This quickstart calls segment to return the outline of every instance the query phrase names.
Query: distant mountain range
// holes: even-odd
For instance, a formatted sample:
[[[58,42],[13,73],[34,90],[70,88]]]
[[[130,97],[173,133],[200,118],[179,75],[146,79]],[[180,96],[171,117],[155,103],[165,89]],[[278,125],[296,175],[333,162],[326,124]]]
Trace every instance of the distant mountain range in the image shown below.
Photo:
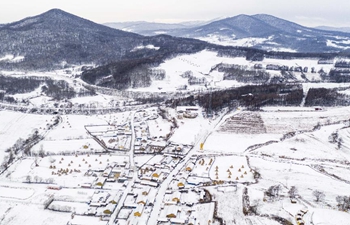
[[[196,48],[191,44],[198,45],[202,45],[201,50],[205,47],[206,43],[196,40],[191,40],[169,37],[145,37],[141,35],[107,27],[73,15],[58,9],[54,9],[40,15],[23,19],[17,22],[6,24],[0,27],[0,67],[9,69],[13,68],[30,69],[49,69],[61,64],[78,64],[87,63],[104,64],[126,58],[135,58],[145,55],[150,56],[154,54],[154,49],[146,48],[136,53],[132,50],[140,46],[157,45],[159,54],[163,54],[170,51],[187,52]],[[185,48],[177,45],[190,45]]]
[[[58,9],[53,9],[40,15],[23,19],[17,22],[0,25],[0,68],[15,68],[30,69],[51,68],[57,65],[90,63],[103,64],[124,59],[146,57],[154,57],[163,58],[167,55],[180,53],[193,52],[205,48],[212,48],[214,46],[194,39],[205,41],[216,45],[252,47],[260,49],[277,51],[316,52],[333,52],[346,51],[350,46],[350,34],[342,32],[321,30],[302,26],[270,15],[260,14],[251,16],[243,15],[206,22],[194,22],[174,24],[151,23],[143,22],[117,23],[107,24],[124,30],[115,29],[81,18]],[[157,48],[145,48],[141,46],[154,46]],[[132,51],[136,48],[143,51]],[[128,32],[125,30],[136,32],[140,34]]]
[[[211,43],[223,45],[253,47],[268,50],[280,51],[303,52],[330,52],[348,50],[350,41],[350,34],[339,31],[345,31],[345,29],[336,30],[332,28],[318,29],[305,27],[292,22],[269,15],[263,14],[258,14],[253,16],[245,15],[240,15],[211,22],[204,24],[199,24],[189,27],[185,27],[179,24],[175,25],[170,25],[154,26],[154,24],[144,22],[135,26],[130,26],[130,31],[144,35],[168,34],[174,36],[200,39]],[[126,26],[122,29],[128,30]]]
[[[337,27],[323,26],[319,26],[314,28],[324,30],[330,31],[334,31],[343,32],[350,33],[350,27]]]
[[[210,22],[214,21],[218,19],[215,19],[211,21],[191,21],[180,23],[159,23],[142,21],[122,22],[118,22],[104,23],[103,25],[109,26],[109,27],[139,34],[143,35],[150,36],[161,34],[165,34],[168,31],[179,29],[183,29],[201,26],[207,24],[212,23]]]
[[[26,18],[17,22],[0,25],[0,70],[49,70],[77,65],[92,63],[99,66],[82,74],[82,79],[89,83],[102,86],[107,86],[121,89],[146,85],[151,81],[152,69],[168,59],[181,54],[191,54],[206,49],[217,52],[218,54],[233,57],[244,57],[248,60],[261,60],[265,57],[285,58],[302,57],[320,57],[327,58],[346,54],[350,44],[350,34],[341,32],[320,30],[306,27],[268,15],[261,14],[252,16],[242,15],[203,23],[165,24],[141,22],[126,23],[114,25],[126,30],[142,33],[142,35],[104,26],[57,9],[53,9],[40,15]],[[143,36],[147,34],[159,34],[154,36]],[[295,51],[299,53],[287,53]],[[275,51],[286,51],[281,53]]]

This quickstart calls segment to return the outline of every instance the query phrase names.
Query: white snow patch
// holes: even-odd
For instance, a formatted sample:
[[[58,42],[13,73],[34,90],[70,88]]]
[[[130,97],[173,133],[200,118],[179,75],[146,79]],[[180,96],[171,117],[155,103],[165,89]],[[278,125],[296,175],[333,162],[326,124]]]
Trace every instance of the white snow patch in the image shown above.
[[[19,62],[23,61],[25,57],[23,56],[15,56],[10,54],[8,55],[3,56],[5,57],[0,58],[0,61],[7,61],[13,63]]]
[[[331,40],[327,40],[326,46],[327,45],[329,47],[331,47],[343,49],[349,49],[350,47],[347,47],[338,45],[336,44],[340,42],[336,42]]]
[[[161,47],[156,47],[153,45],[149,45],[143,46],[145,45],[141,46],[138,46],[136,47],[132,50],[130,51],[135,51],[144,49],[148,49],[159,50],[160,48]]]
[[[154,33],[158,35],[159,34],[167,34],[167,32],[165,31],[155,31]]]

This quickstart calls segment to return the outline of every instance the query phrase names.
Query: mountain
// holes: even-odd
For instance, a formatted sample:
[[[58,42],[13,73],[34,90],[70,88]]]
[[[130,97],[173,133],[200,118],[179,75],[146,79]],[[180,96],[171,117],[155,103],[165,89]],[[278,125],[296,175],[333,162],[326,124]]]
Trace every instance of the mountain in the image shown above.
[[[186,27],[166,25],[162,24],[162,27],[152,26],[145,22],[137,24],[137,28],[132,31],[140,34],[149,35],[161,33],[165,33],[174,36],[192,38],[198,39],[219,45],[251,47],[267,50],[278,51],[303,52],[333,52],[344,51],[349,48],[348,44],[350,41],[350,34],[342,32],[325,30],[306,27],[292,22],[269,15],[263,14],[255,15],[241,15],[217,20],[203,24],[190,27]],[[135,23],[129,27],[136,27]]]
[[[137,21],[133,22],[116,22],[106,23],[102,24],[112,28],[119,29],[125,31],[132,32],[143,35],[150,36],[161,34],[166,34],[170,30],[180,29],[184,29],[193,27],[203,25],[210,22],[202,21],[192,21],[180,23],[160,23],[141,21]]]
[[[217,44],[221,43],[225,45],[243,46],[252,47],[269,50],[276,50],[302,52],[333,52],[345,50],[348,48],[347,42],[350,41],[350,34],[332,31],[327,31],[305,27],[292,22],[269,15],[263,14],[252,15],[254,16],[241,15],[221,20],[202,26],[190,29],[174,30],[171,34],[177,36],[196,38],[202,40]]]
[[[76,64],[93,63],[98,65],[105,64],[121,60],[129,60],[152,57],[157,62],[170,55],[170,51],[174,54],[179,53],[197,51],[201,50],[209,45],[204,42],[196,40],[190,40],[182,38],[175,38],[168,36],[145,37],[137,34],[107,27],[65,12],[59,9],[53,9],[49,11],[37,16],[26,18],[20,21],[0,26],[0,68],[9,69],[35,70],[40,69],[49,70],[67,64]]]
[[[213,45],[199,40],[174,37],[167,35],[160,35],[148,37],[107,27],[73,15],[58,9],[54,9],[40,15],[23,19],[17,22],[3,25],[0,29],[0,70],[19,70],[23,71],[34,70],[40,70],[44,71],[90,63],[97,65],[96,71],[83,73],[82,79],[89,83],[104,86],[115,87],[120,89],[147,85],[151,75],[147,73],[149,68],[159,65],[166,59],[181,54],[191,54],[202,50]]]
[[[130,32],[134,32],[139,34],[146,35],[150,34],[150,30],[152,35],[155,33],[156,34],[165,33],[166,30],[181,29],[191,27],[181,24],[177,24],[157,23],[141,21],[138,21],[134,22],[125,22],[105,23],[104,25],[117,29],[118,29]]]
[[[314,28],[317,29],[330,31],[334,31],[343,32],[350,33],[350,27],[337,27],[323,26],[319,26]]]
[[[49,70],[90,63],[96,64],[96,68],[83,72],[81,79],[91,84],[122,89],[133,87],[141,87],[149,85],[152,79],[162,79],[162,71],[154,71],[154,69],[167,59],[173,58],[179,55],[196,53],[205,49],[216,52],[219,56],[244,57],[250,61],[258,61],[266,58],[288,58],[303,57],[334,58],[339,54],[327,54],[327,52],[337,52],[348,48],[350,34],[338,32],[325,31],[304,27],[294,23],[271,16],[262,14],[251,16],[243,15],[219,20],[191,28],[170,29],[166,32],[175,36],[162,34],[154,36],[145,36],[112,28],[81,18],[58,9],[53,9],[43,14],[0,26],[0,70],[20,70],[24,71],[33,70]],[[298,51],[306,54],[280,53],[266,50],[279,50]],[[154,24],[149,26],[150,32],[154,28],[162,28],[163,24]],[[226,44],[244,47],[224,46]],[[128,25],[137,27],[134,23]]]
[[[210,34],[220,34],[233,37],[234,38],[240,38],[254,36],[261,36],[272,33],[277,32],[277,29],[267,25],[263,22],[253,17],[245,15],[239,15],[239,16],[228,18],[222,20],[216,21],[206,25],[186,30],[182,30],[179,34],[183,36],[192,37],[201,37]],[[265,29],[260,29],[263,27]]]
[[[300,25],[280,18],[265,14],[257,14],[255,15],[240,15],[215,21],[205,25],[187,29],[179,29],[169,32],[170,35],[193,38],[203,40],[211,43],[224,45],[235,46],[253,47],[260,49],[276,51],[305,52],[332,52],[347,51],[350,47],[350,34],[338,31],[326,30],[311,28]]]
[[[101,63],[119,59],[128,51],[142,43],[143,37],[137,34],[127,32],[110,28],[73,15],[58,9],[54,9],[37,16],[26,18],[17,22],[11,23],[0,27],[0,59],[7,55],[11,55],[15,57],[23,57],[22,61],[17,63],[16,67],[20,67],[33,69],[40,68],[47,68],[61,62],[74,63],[83,63],[92,62]],[[2,59],[0,66],[4,66],[11,67],[12,65]]]

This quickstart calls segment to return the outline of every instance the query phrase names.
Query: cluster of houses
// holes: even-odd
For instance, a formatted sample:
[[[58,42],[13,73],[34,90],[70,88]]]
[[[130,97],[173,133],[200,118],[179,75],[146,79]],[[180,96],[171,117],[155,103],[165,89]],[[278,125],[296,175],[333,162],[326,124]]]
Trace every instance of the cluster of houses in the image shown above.
[[[131,146],[131,142],[132,132],[130,123],[128,121],[128,123],[117,125],[113,124],[109,125],[95,125],[85,126],[85,128],[94,139],[101,145],[106,149],[111,150],[116,150],[125,151],[129,150]]]
[[[159,161],[149,164],[147,163],[142,166],[139,170],[138,176],[141,184],[150,186],[154,187],[158,187],[158,186],[169,174],[172,170],[178,164],[181,159],[180,157],[175,157],[168,155],[164,155],[159,157]]]
[[[143,111],[135,114],[135,120],[134,129],[135,133],[134,152],[137,154],[150,154],[159,153],[163,151],[168,145],[167,138],[165,135],[156,136],[152,136],[150,132],[150,130],[147,121],[152,120],[154,120],[158,118],[158,116],[157,112],[150,113],[150,112]]]
[[[151,187],[142,185],[134,185],[132,189],[128,192],[125,200],[121,209],[118,213],[115,223],[118,224],[127,224],[131,225],[142,224],[146,224],[147,219],[148,221],[149,214],[153,206],[156,194],[156,189],[152,189]]]
[[[85,176],[95,177],[95,179],[90,183],[84,183],[80,185],[83,188],[88,188],[103,189],[104,185],[108,182],[114,182],[123,183],[127,182],[130,178],[131,176],[129,163],[125,161],[121,163],[115,163],[107,164],[107,166],[106,167],[102,167],[89,170],[85,173]]]
[[[205,190],[198,188],[191,188],[187,189],[172,190],[168,189],[165,195],[161,206],[161,210],[159,214],[158,223],[161,224],[197,224],[196,222],[197,218],[196,213],[196,207],[199,203],[204,201],[205,197]]]
[[[95,191],[91,197],[89,202],[87,202],[88,206],[85,211],[78,210],[74,210],[74,212],[72,212],[71,219],[67,224],[74,225],[89,224],[89,223],[93,224],[97,223],[103,225],[107,224],[116,207],[119,200],[121,196],[121,192],[116,193],[112,194],[106,191]]]
[[[196,106],[178,106],[176,109],[177,114],[177,118],[179,119],[188,118],[192,119],[197,117],[198,115],[199,108]]]
[[[267,70],[283,71],[298,72],[302,72],[307,73],[309,69],[308,67],[296,66],[291,66],[291,67],[284,65],[269,64],[264,68]],[[254,67],[254,69],[264,69],[263,65],[261,64],[255,64]],[[311,70],[312,73],[315,73],[316,71],[314,67],[312,67]]]
[[[168,143],[165,139],[165,137],[151,137],[148,126],[146,122],[142,122],[134,126],[135,132],[134,152],[137,154],[150,154],[159,153],[164,150]]]
[[[191,145],[181,144],[170,142],[162,152],[163,154],[170,155],[176,157],[182,156],[186,155],[189,150],[194,146]]]

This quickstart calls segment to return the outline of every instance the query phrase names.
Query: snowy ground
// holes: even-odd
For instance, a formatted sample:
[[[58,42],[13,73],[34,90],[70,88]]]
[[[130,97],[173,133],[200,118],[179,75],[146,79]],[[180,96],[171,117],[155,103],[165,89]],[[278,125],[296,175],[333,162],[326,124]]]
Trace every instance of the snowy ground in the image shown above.
[[[165,193],[168,187],[176,187],[172,190],[179,190],[177,184],[183,181],[186,189],[198,188],[185,182],[197,177],[205,182],[224,181],[224,184],[211,184],[199,187],[210,191],[213,201],[217,201],[217,216],[222,218],[228,224],[277,224],[273,216],[284,218],[296,224],[295,215],[299,210],[307,208],[309,212],[303,217],[307,224],[345,224],[350,214],[337,211],[337,195],[348,195],[350,180],[349,172],[350,148],[349,107],[324,108],[316,112],[314,108],[296,107],[265,107],[259,112],[250,112],[239,110],[229,113],[219,123],[220,117],[215,120],[204,119],[199,110],[197,119],[177,119],[178,126],[169,141],[180,143],[194,143],[195,147],[183,159],[165,164],[164,174],[166,183],[161,183],[161,188],[152,188],[154,194]],[[92,116],[80,115],[61,115],[59,124],[47,133],[44,140],[33,147],[32,152],[37,152],[43,149],[53,155],[44,157],[28,157],[13,164],[0,178],[0,224],[63,224],[72,219],[69,213],[58,213],[43,209],[44,202],[52,196],[56,197],[53,207],[69,206],[86,212],[86,205],[96,189],[80,189],[82,184],[94,184],[104,171],[107,165],[129,163],[129,152],[93,154],[100,147],[86,132],[84,125],[104,125],[95,128],[95,132],[115,124],[129,124],[132,114],[126,112],[117,114]],[[48,122],[52,120],[53,116],[43,116],[1,111],[1,134],[5,141],[0,144],[10,146],[19,138],[28,136],[34,128],[43,130]],[[150,155],[139,155],[134,158],[136,169],[144,168],[146,163],[152,169],[163,165],[167,158],[160,154],[156,156]],[[171,123],[158,117],[145,123],[153,136],[162,136],[169,132]],[[190,214],[196,216],[199,223],[205,223],[211,218],[209,214],[214,211],[214,203],[196,206],[197,212]],[[264,216],[244,216],[242,205],[243,188],[247,188],[251,206],[257,206],[257,213]],[[122,183],[105,183],[105,189],[113,193],[126,191]],[[272,186],[280,186],[279,196],[274,199],[267,197],[264,193]],[[293,185],[298,189],[297,203],[291,203],[288,192]],[[48,190],[46,182],[52,182],[63,187],[62,191]],[[316,203],[314,193],[315,189],[326,194],[322,201]],[[40,218],[32,218],[22,211],[38,213]],[[145,218],[158,212],[150,214],[151,206],[143,215]],[[154,202],[162,202],[164,196],[157,196]],[[330,220],[324,216],[326,213],[338,218]],[[204,149],[199,151],[198,142],[204,142]],[[256,171],[261,175],[258,181],[254,178]],[[195,162],[190,172],[185,168]],[[172,117],[176,117],[175,111],[168,110]],[[68,168],[69,173],[59,172]],[[203,210],[210,213],[204,215]],[[77,221],[84,218],[77,217]]]
[[[7,111],[0,111],[0,159],[2,159],[4,155],[6,149],[13,146],[19,138],[26,139],[36,129],[44,128],[46,125],[54,116],[48,115],[36,115],[20,113]]]

